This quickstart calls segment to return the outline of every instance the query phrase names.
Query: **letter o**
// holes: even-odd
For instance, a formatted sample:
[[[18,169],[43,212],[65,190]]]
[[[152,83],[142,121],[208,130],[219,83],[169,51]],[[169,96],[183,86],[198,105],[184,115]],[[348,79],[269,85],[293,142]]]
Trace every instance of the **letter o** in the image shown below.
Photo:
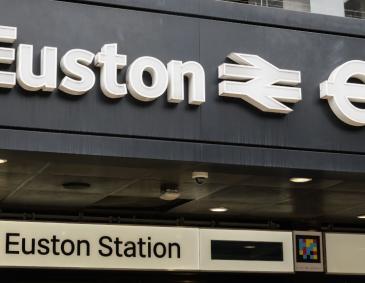
[[[74,252],[75,250],[75,246],[72,240],[66,239],[67,240],[62,241],[61,246],[61,250],[63,254],[67,256],[71,256]],[[66,250],[66,244],[69,244],[69,251]]]
[[[126,78],[128,89],[132,96],[138,100],[147,102],[152,101],[159,97],[166,92],[168,85],[168,73],[166,68],[164,64],[159,60],[155,58],[146,56],[137,59],[132,63],[127,72],[127,78]],[[144,83],[143,78],[143,72],[148,72],[152,78],[152,85],[148,86]]]
[[[155,257],[160,258],[162,258],[166,256],[166,245],[165,247],[164,243],[158,242],[154,245],[153,250]],[[159,253],[159,246],[160,246],[162,250],[160,252],[162,253]]]

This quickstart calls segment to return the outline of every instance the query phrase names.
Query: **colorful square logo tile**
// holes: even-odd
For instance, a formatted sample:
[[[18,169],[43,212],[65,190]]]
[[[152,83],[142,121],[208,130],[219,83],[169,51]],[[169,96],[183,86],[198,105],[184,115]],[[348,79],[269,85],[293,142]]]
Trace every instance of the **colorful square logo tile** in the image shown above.
[[[294,249],[295,267],[295,271],[304,272],[324,272],[322,240],[322,232],[306,231],[294,231],[293,235]]]
[[[296,235],[295,239],[296,249],[296,258],[297,262],[308,263],[320,263],[321,261],[321,246],[320,237],[318,236],[300,235]]]

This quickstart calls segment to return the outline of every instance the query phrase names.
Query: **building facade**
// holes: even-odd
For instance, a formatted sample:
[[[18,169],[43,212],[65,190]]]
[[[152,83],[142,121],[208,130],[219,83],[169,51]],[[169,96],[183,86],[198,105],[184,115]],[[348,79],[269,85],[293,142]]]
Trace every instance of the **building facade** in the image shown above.
[[[363,141],[365,121],[365,55],[363,51],[365,22],[361,20],[363,3],[359,1],[225,1],[203,0],[0,0],[0,260],[0,274],[3,282],[111,282],[219,282],[266,281],[295,282],[362,282],[364,274],[365,162]]]

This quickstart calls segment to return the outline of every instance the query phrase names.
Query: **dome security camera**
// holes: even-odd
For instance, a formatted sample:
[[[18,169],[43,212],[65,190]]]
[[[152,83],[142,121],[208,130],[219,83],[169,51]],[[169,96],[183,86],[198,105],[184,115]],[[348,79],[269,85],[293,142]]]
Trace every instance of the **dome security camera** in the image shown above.
[[[192,179],[194,179],[197,184],[200,185],[204,184],[207,180],[209,177],[209,176],[208,172],[193,172],[192,175]]]

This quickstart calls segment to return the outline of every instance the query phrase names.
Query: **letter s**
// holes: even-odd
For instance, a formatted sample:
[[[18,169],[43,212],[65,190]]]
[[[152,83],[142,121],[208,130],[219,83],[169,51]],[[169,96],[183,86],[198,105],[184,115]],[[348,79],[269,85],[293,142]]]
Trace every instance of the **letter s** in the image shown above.
[[[110,245],[110,242],[111,244],[113,240],[109,237],[108,236],[104,236],[99,239],[99,244],[101,247],[106,249],[106,251],[101,249],[98,250],[99,254],[104,257],[111,256],[113,252],[113,249],[107,244],[103,241],[108,241]]]

